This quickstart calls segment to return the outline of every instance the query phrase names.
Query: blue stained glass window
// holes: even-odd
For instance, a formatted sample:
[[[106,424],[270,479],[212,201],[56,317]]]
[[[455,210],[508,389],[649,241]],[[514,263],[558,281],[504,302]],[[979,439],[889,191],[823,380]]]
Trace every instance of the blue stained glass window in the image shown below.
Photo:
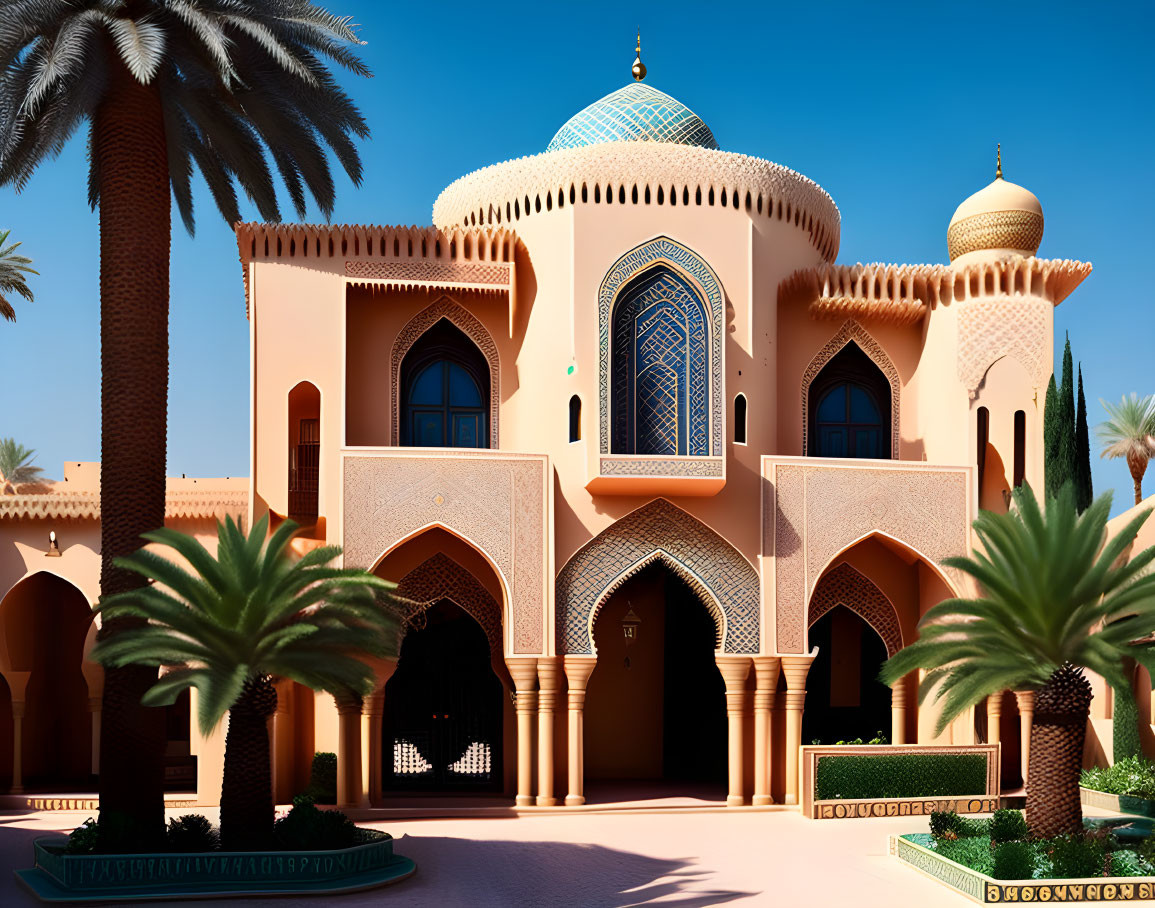
[[[818,408],[818,419],[823,422],[842,421],[845,415],[845,396],[846,388],[843,384],[833,387],[823,398]]]
[[[623,289],[614,308],[611,333],[611,358],[612,453],[704,456],[709,454],[709,334],[706,306],[690,282],[680,274],[662,264],[638,276]]]
[[[811,384],[809,393],[811,430],[808,434],[808,455],[813,456],[889,459],[892,454],[889,443],[891,411],[889,382],[875,363],[852,341],[830,360]]]
[[[401,387],[402,399],[401,444],[413,446],[478,448],[488,446],[488,406],[489,394],[488,365],[475,345],[461,331],[443,319],[421,337],[402,362]]]

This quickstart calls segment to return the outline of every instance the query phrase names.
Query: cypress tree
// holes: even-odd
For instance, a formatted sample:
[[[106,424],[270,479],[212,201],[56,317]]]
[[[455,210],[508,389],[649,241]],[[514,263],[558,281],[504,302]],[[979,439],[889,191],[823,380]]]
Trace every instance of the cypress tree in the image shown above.
[[[1075,434],[1075,410],[1073,364],[1069,336],[1065,343],[1062,365],[1062,379],[1058,389],[1058,416],[1059,426],[1056,437],[1057,448],[1056,455],[1056,474],[1055,494],[1064,484],[1076,481],[1077,471],[1077,456]]]
[[[1089,433],[1081,367],[1081,362],[1078,369],[1077,410],[1075,427],[1076,459],[1076,502],[1080,514],[1093,502],[1093,490],[1090,461]]]
[[[1047,387],[1044,409],[1044,448],[1045,494],[1047,498],[1055,497],[1060,487],[1058,460],[1058,438],[1061,427],[1058,400],[1058,393],[1053,372]]]

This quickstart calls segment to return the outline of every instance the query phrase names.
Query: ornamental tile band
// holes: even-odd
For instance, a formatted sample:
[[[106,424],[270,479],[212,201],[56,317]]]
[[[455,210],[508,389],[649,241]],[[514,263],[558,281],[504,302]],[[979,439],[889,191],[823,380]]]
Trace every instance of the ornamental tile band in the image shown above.
[[[963,219],[951,225],[948,230],[948,254],[952,261],[969,252],[988,249],[1009,249],[1020,250],[1034,254],[1040,245],[1044,230],[1044,219],[1042,214],[1033,211],[1019,210],[1007,210],[981,213]]]
[[[886,647],[888,657],[893,657],[904,644],[898,614],[891,600],[869,579],[848,563],[841,563],[825,574],[818,582],[811,598],[808,613],[808,626],[811,627],[834,607],[843,606],[860,616],[882,639]]]

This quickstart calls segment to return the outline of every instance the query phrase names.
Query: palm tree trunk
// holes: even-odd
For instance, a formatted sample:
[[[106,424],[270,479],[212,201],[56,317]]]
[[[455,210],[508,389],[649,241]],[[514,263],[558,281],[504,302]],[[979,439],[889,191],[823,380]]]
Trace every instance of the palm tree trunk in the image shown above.
[[[94,117],[91,152],[98,175],[100,230],[101,340],[101,591],[104,596],[144,585],[142,578],[113,566],[113,559],[133,552],[142,546],[141,533],[164,526],[165,499],[170,227],[170,195],[163,114],[158,87],[145,87],[132,76],[110,46],[109,88]],[[103,698],[99,789],[102,848],[109,850],[154,850],[164,841],[163,758],[165,742],[163,709],[141,707],[141,696],[157,679],[156,667],[106,668]],[[103,638],[119,632],[136,619],[106,622],[100,632]]]
[[[230,710],[226,740],[220,811],[221,848],[226,851],[262,850],[271,847],[274,816],[268,730],[268,720],[276,710],[277,696],[271,677],[261,676],[247,680],[240,697]]]
[[[1142,480],[1144,476],[1147,465],[1147,459],[1134,454],[1129,453],[1127,457],[1127,463],[1133,479],[1134,491],[1134,503],[1137,505],[1142,502]]]
[[[1056,670],[1036,696],[1034,717],[1029,744],[1029,765],[1026,798],[1026,820],[1032,836],[1046,838],[1083,831],[1079,781],[1092,689],[1081,670],[1068,664]]]

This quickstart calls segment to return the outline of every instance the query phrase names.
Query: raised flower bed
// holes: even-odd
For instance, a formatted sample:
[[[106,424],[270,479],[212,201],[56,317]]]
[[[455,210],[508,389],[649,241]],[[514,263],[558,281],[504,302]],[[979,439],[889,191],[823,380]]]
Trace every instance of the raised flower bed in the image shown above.
[[[1155,818],[1155,764],[1141,757],[1131,757],[1119,760],[1110,767],[1084,770],[1081,779],[1080,792],[1082,804],[1132,815]]]
[[[66,836],[48,836],[34,840],[35,867],[16,871],[17,878],[40,900],[50,902],[87,902],[182,899],[203,897],[334,894],[377,887],[407,878],[417,870],[414,861],[394,853],[392,837],[379,831],[358,830],[358,843],[348,848],[325,851],[215,852],[120,855],[65,854]]]

